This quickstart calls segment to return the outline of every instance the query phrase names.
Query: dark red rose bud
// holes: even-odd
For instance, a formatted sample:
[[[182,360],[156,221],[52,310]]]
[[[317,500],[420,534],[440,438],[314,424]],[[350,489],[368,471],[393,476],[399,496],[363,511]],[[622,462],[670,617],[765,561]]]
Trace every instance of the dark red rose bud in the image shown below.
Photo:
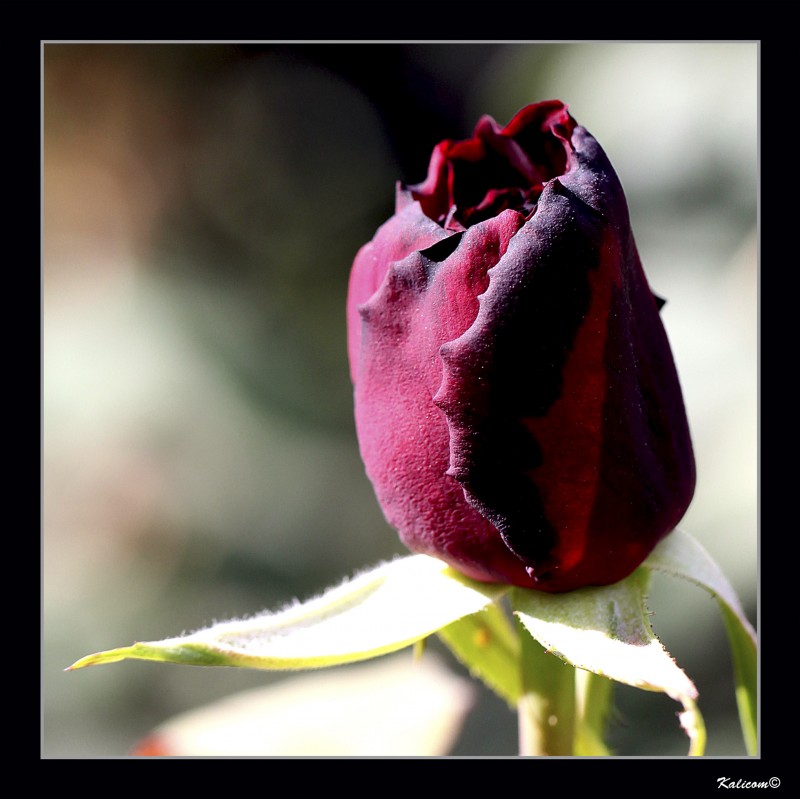
[[[485,116],[469,141],[444,141],[435,148],[426,181],[414,186],[398,186],[396,213],[358,253],[352,270],[347,311],[351,374],[355,389],[355,416],[362,457],[387,519],[411,550],[441,558],[472,578],[556,592],[615,582],[630,574],[685,514],[695,486],[694,460],[680,386],[659,312],[661,304],[649,288],[637,254],[622,187],[603,150],[589,133],[574,122],[563,103],[552,100],[523,108],[504,129]]]

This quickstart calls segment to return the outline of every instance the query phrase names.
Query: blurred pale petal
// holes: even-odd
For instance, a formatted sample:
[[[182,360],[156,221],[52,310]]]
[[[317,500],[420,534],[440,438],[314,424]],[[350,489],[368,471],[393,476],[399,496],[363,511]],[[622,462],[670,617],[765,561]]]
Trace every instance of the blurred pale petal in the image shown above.
[[[448,753],[474,700],[471,683],[452,674],[441,661],[429,653],[416,663],[408,653],[366,664],[290,678],[268,688],[247,691],[173,718],[139,743],[132,754],[155,756],[436,756]]]

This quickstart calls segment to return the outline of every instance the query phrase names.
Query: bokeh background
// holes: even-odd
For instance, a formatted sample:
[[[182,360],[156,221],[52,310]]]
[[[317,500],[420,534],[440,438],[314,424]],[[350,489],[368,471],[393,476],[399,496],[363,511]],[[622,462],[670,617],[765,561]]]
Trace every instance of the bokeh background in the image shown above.
[[[700,475],[695,500],[682,525],[715,556],[739,593],[753,623],[757,620],[757,172],[758,48],[756,43],[370,44],[44,44],[44,303],[43,755],[62,758],[124,756],[151,730],[175,715],[243,690],[279,684],[281,675],[136,663],[64,674],[63,668],[87,653],[140,640],[158,639],[310,595],[365,567],[404,551],[382,517],[358,456],[345,351],[344,307],[349,267],[358,248],[392,212],[395,180],[421,181],[436,141],[467,136],[484,112],[505,123],[521,106],[540,99],[561,98],[605,148],[625,187],[639,249],[651,286],[669,301],[662,313],[682,379]],[[650,598],[655,631],[698,686],[709,735],[708,754],[743,755],[724,631],[713,600],[693,586],[656,579]],[[609,743],[620,755],[685,754],[687,746],[675,720],[676,705],[664,696],[618,687]],[[471,710],[447,750],[457,755],[514,755],[517,719],[504,704],[476,685]],[[442,651],[445,669],[463,677],[463,670]]]

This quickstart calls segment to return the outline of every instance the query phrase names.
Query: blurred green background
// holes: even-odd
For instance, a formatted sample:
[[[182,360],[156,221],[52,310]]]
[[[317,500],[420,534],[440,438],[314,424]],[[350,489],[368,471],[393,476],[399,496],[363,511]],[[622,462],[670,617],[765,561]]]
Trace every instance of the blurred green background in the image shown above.
[[[639,249],[652,288],[669,301],[662,312],[683,384],[700,475],[695,500],[682,525],[722,564],[755,624],[757,585],[757,148],[758,49],[756,44],[333,44],[311,45],[151,44],[44,44],[44,430],[43,755],[62,758],[122,756],[164,719],[237,691],[275,683],[281,675],[131,663],[67,674],[62,669],[87,653],[140,640],[153,640],[307,596],[404,549],[383,519],[358,456],[346,359],[344,309],[348,274],[355,252],[393,211],[394,181],[423,179],[432,146],[442,138],[465,138],[484,112],[505,124],[523,104],[561,98],[605,148],[625,187]],[[723,627],[712,599],[692,586],[656,580],[651,596],[655,631],[697,685],[709,733],[708,754],[743,755]],[[673,701],[620,686],[609,742],[619,754],[686,754]],[[516,716],[482,689],[452,754],[513,755],[516,750]]]

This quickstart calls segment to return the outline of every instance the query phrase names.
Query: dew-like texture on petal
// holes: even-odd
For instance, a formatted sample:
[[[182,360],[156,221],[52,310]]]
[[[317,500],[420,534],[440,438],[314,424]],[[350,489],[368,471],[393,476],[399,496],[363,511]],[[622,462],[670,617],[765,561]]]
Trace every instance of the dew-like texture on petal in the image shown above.
[[[656,300],[648,286],[636,250],[622,188],[602,149],[556,100],[523,109],[504,130],[485,116],[468,142],[444,142],[434,151],[427,181],[400,194],[399,211],[356,258],[347,312],[358,437],[367,471],[386,516],[410,549],[442,558],[471,577],[557,592],[618,581],[632,572],[684,514],[694,490],[694,462],[680,386]]]

